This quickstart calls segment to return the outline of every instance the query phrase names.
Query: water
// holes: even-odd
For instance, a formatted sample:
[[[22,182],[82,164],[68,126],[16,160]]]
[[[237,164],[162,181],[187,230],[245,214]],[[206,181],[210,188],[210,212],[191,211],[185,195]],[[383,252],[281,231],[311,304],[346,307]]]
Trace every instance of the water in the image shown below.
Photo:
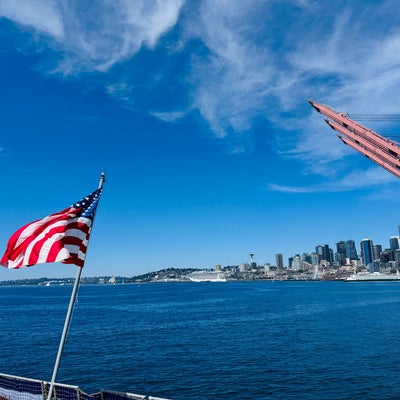
[[[106,389],[153,395],[177,400],[226,399],[400,399],[400,283],[388,282],[347,283],[343,282],[228,282],[224,283],[174,283],[139,285],[105,285],[81,286],[59,372],[57,381],[80,386],[82,390],[91,393]],[[50,380],[72,287],[56,287],[0,287],[0,372],[38,379]]]

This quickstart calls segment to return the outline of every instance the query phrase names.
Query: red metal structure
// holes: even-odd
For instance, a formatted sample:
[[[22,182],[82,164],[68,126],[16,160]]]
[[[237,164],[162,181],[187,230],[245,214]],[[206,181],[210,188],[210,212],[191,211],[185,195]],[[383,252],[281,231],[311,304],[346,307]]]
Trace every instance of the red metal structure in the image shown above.
[[[322,104],[317,103],[309,99],[309,103],[320,113],[327,117],[325,120],[330,127],[338,133],[338,136],[345,144],[350,146],[396,176],[400,178],[400,148],[399,144],[380,135],[375,132],[348,118],[346,114],[337,112]]]

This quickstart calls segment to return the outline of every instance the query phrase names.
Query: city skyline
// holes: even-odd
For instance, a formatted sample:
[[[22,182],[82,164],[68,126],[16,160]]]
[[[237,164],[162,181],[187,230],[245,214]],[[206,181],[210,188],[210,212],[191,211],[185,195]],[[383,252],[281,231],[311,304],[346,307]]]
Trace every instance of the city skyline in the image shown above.
[[[395,252],[395,251],[400,249],[400,224],[398,227],[398,235],[392,235],[387,238],[387,246],[382,248],[382,243],[374,243],[374,238],[363,238],[358,243],[358,249],[354,239],[342,239],[334,243],[335,249],[333,245],[325,243],[316,245],[313,251],[308,250],[303,252],[290,254],[285,258],[285,254],[279,253],[275,253],[275,263],[271,263],[270,261],[260,262],[259,266],[266,263],[278,267],[286,258],[287,262],[283,267],[290,267],[291,260],[297,256],[304,260],[306,256],[313,256],[314,254],[318,256],[318,263],[322,260],[330,262],[332,267],[337,260],[337,254],[341,253],[343,258],[347,258],[350,260],[362,260],[364,265],[366,265],[379,258],[382,252],[389,251]],[[368,251],[364,250],[367,248],[362,245],[367,243],[369,244]],[[254,253],[250,253],[252,261],[255,255]],[[363,253],[367,253],[367,257],[363,257]],[[249,265],[253,264],[251,260]],[[317,264],[316,262],[312,262],[312,264]],[[329,250],[331,254],[328,253]]]
[[[101,171],[107,175],[86,258],[84,275],[134,275],[169,267],[211,268],[214,264],[232,265],[248,259],[249,250],[255,254],[255,262],[274,262],[276,253],[287,257],[312,249],[320,243],[335,243],[341,237],[370,238],[383,245],[395,222],[400,180],[342,143],[307,101],[311,98],[340,112],[362,114],[399,114],[398,106],[394,101],[400,89],[398,50],[400,39],[395,2],[338,1],[333,4],[308,0],[291,2],[166,0],[162,2],[136,1],[61,2],[48,0],[0,1],[0,63],[2,130],[0,149],[3,195],[0,200],[0,251],[4,252],[9,236],[21,226],[62,209],[96,189]],[[47,276],[64,277],[74,276],[74,267],[56,263],[11,271],[0,268],[0,280]],[[364,125],[390,138],[399,130],[399,121],[371,119]]]
[[[345,258],[352,260],[357,260],[362,259],[363,263],[366,265],[377,259],[379,259],[380,253],[388,250],[393,251],[400,249],[400,234],[396,236],[390,236],[388,239],[388,246],[383,248],[381,243],[374,243],[374,240],[370,238],[363,238],[359,243],[358,250],[355,242],[353,239],[341,240],[335,243],[336,247],[336,251],[334,251],[333,247],[328,244],[320,244],[315,246],[315,252],[304,252],[301,254],[296,254],[288,257],[290,258],[298,255],[302,256],[315,254],[320,255],[318,252],[318,247],[322,247],[326,246],[333,252],[332,256],[319,258],[327,261],[331,261],[331,259],[336,262],[335,254],[340,252],[338,248],[342,243],[346,245],[345,254]],[[369,243],[368,252],[363,247],[364,243]],[[367,254],[367,257],[363,258],[363,254]],[[349,244],[354,246],[349,248]]]

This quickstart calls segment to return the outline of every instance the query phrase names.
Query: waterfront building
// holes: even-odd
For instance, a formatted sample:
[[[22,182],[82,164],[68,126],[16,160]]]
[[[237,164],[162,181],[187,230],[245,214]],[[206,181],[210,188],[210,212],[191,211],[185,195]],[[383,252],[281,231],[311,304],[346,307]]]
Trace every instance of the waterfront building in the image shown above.
[[[244,272],[249,269],[249,264],[247,263],[241,263],[239,267],[239,271],[242,272]]]
[[[284,269],[283,258],[283,254],[279,253],[278,252],[275,256],[276,262],[276,267],[278,272],[282,271]]]
[[[303,253],[302,256],[302,260],[309,264],[313,264],[312,263],[311,255],[308,253]]]
[[[334,263],[333,262],[333,253],[332,251],[327,244],[323,244],[325,245],[320,245],[316,246],[316,254],[317,254],[319,258],[319,262],[324,261],[325,261],[330,264]]]
[[[373,245],[372,254],[373,261],[374,260],[380,259],[380,256],[382,252],[382,246],[380,245]]]
[[[346,258],[346,245],[345,241],[340,241],[336,243],[336,250],[337,250],[336,254],[340,255],[335,257],[338,258],[341,260],[342,260]]]
[[[396,267],[399,268],[400,266],[400,249],[397,249],[395,252],[395,257]]]
[[[379,272],[381,268],[381,266],[383,270],[383,267],[380,262],[379,260],[376,260],[371,263],[370,263],[368,268],[369,272]],[[386,265],[385,263],[384,265]]]
[[[334,264],[334,254],[332,249],[328,247],[329,255],[329,259],[331,264]]]
[[[311,260],[311,264],[314,265],[319,265],[319,257],[317,253],[311,253],[310,256]]]
[[[392,261],[392,256],[391,251],[390,249],[386,249],[380,253],[379,262],[380,260],[381,265],[384,264],[389,263],[387,262]]]
[[[352,265],[357,268],[358,267],[362,267],[363,264],[361,259],[360,258],[356,260],[351,260],[351,265]]]
[[[399,243],[399,236],[393,236],[389,238],[390,248],[393,252],[394,251],[400,248]]]
[[[358,258],[357,250],[356,249],[355,242],[352,240],[348,240],[345,242],[346,252],[346,258],[348,258],[351,260],[357,260]]]
[[[365,238],[360,242],[361,254],[364,264],[364,265],[370,269],[370,272],[374,272],[374,268],[372,264],[373,262],[373,242],[371,239]]]
[[[334,254],[334,264],[338,266],[343,265],[344,265],[346,257],[345,258],[345,254],[343,257],[343,254],[336,252]]]
[[[299,255],[295,255],[297,256],[293,257],[292,262],[291,268],[294,272],[295,271],[303,270],[303,262]]]
[[[335,265],[339,266],[345,264],[345,259],[347,258],[346,253],[346,242],[344,241],[340,241],[336,243],[336,251],[334,254],[334,261]]]
[[[315,252],[318,256],[318,258],[319,262],[324,259],[327,259],[324,256],[324,247],[323,245],[319,245],[315,247]]]
[[[391,254],[392,252],[392,256],[391,260],[394,260],[395,258],[395,251],[400,248],[399,241],[399,236],[393,236],[389,239]]]
[[[270,265],[270,263],[265,263],[264,266],[264,272],[268,275],[270,272],[270,268],[271,270]]]

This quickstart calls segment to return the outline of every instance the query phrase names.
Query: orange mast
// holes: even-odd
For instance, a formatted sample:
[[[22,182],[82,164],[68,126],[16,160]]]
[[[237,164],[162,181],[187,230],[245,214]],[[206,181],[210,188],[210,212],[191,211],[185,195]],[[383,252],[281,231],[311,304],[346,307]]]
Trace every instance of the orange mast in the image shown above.
[[[327,117],[325,120],[330,127],[338,133],[338,137],[346,144],[350,146],[396,176],[400,178],[400,148],[399,144],[382,136],[347,117],[345,113],[339,113],[322,104],[317,103],[309,99],[309,103],[320,113]]]

